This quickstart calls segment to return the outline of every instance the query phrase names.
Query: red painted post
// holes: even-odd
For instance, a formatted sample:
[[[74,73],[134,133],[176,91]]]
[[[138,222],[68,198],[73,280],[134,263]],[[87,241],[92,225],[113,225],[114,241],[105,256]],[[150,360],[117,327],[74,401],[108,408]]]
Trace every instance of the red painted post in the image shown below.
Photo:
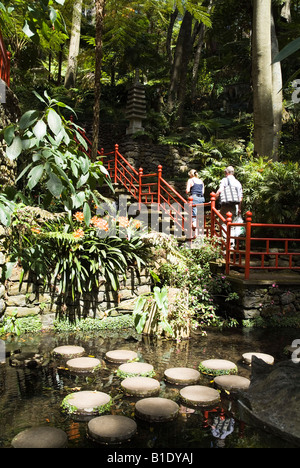
[[[211,199],[211,237],[214,237],[215,233],[215,215],[214,211],[216,204],[216,195],[213,191],[210,195]]]
[[[162,165],[159,165],[158,168],[158,174],[157,191],[157,200],[158,206],[160,206],[161,190],[161,185],[162,169]]]
[[[232,214],[233,213],[229,212],[225,215],[227,216],[226,219],[226,275],[229,275],[230,271],[230,257],[231,237],[231,232],[232,218]]]
[[[193,218],[192,214],[193,206],[193,197],[191,196],[189,197],[188,198],[188,220],[187,233],[187,237],[190,241],[193,237]]]
[[[143,172],[143,168],[139,168],[139,180],[138,195],[139,209],[140,209],[142,201],[142,182]]]
[[[117,165],[118,161],[118,155],[119,145],[117,144],[115,144],[115,153],[114,172],[115,172],[114,175],[114,182],[116,185],[117,181],[117,171],[118,163]]]
[[[252,212],[248,211],[246,214],[246,236],[245,257],[245,279],[248,280],[250,275],[250,268],[251,248],[251,232],[252,216]]]
[[[10,76],[11,60],[11,56],[12,56],[11,52],[7,51],[7,59],[8,63],[7,70],[7,86],[10,87]]]

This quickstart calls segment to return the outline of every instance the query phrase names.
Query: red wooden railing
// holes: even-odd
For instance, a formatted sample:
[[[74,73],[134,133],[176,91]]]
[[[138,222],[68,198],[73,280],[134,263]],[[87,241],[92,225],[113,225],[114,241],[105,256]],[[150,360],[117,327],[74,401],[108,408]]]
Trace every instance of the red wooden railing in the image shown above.
[[[192,198],[185,200],[162,176],[163,167],[159,165],[156,173],[145,174],[142,167],[137,171],[122,155],[119,151],[119,146],[115,145],[115,150],[105,154],[103,149],[98,152],[98,156],[103,162],[113,182],[122,185],[127,191],[139,204],[150,205],[156,205],[158,209],[163,210],[174,223],[177,228],[177,237],[180,237],[180,232],[190,241],[193,237],[195,231],[192,227],[192,208],[196,206],[202,209],[210,209],[209,216],[203,216],[203,212],[198,216],[196,229],[203,235],[213,238],[217,237],[222,245],[225,261],[226,275],[230,274],[231,268],[243,270],[245,280],[249,279],[251,270],[267,270],[271,271],[286,270],[300,271],[300,225],[264,224],[252,222],[252,213],[247,211],[244,223],[234,223],[230,212],[225,219],[216,207],[216,194],[212,192],[210,202],[194,206]],[[254,235],[257,230],[268,229],[278,233],[278,236],[270,237],[263,237],[259,235]],[[299,232],[299,238],[291,237],[282,237],[282,231],[292,229]],[[246,233],[242,236],[234,236],[234,229],[242,226]],[[88,145],[87,155],[89,154],[92,146],[85,133],[81,133]]]
[[[216,196],[214,192],[211,195],[211,236],[217,236],[222,244],[225,252],[226,274],[229,274],[232,268],[241,269],[244,273],[244,279],[249,279],[251,271],[276,271],[285,270],[300,271],[300,225],[284,224],[274,224],[252,223],[252,213],[247,211],[244,223],[232,223],[232,213],[227,213],[226,220],[216,208]],[[234,229],[242,226],[245,230],[245,235],[238,237],[234,235]],[[264,230],[270,230],[274,233],[273,237],[262,236],[258,233]],[[285,231],[290,231],[299,233],[297,238],[293,235],[281,235]]]
[[[5,46],[1,32],[0,33],[0,79],[1,79],[8,85],[6,86],[10,86],[10,59],[11,55],[10,52],[7,52]]]

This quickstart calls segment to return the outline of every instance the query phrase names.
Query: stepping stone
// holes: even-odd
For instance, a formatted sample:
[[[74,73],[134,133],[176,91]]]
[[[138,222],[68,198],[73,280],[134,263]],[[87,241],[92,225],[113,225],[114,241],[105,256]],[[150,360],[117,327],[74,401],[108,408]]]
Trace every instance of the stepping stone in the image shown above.
[[[136,352],[128,350],[114,350],[106,353],[105,357],[107,361],[118,364],[125,363],[129,361],[132,361],[138,358],[138,356]]]
[[[225,390],[229,392],[233,392],[239,390],[247,390],[250,384],[250,380],[246,378],[240,376],[234,375],[225,375],[221,376],[215,377],[214,382],[218,388]]]
[[[165,398],[157,397],[150,398],[145,398],[137,402],[135,406],[135,415],[139,418],[146,421],[153,422],[162,422],[171,421],[175,419],[178,415],[179,411],[179,407],[177,403],[171,400]]]
[[[64,346],[57,347],[53,349],[52,353],[59,356],[69,358],[73,358],[82,356],[85,352],[85,350],[83,347],[77,346],[68,345],[64,345]]]
[[[193,386],[188,386],[180,390],[180,396],[183,401],[188,405],[205,407],[209,407],[217,405],[220,401],[220,393],[216,390],[206,386],[196,385],[191,385]]]
[[[201,362],[199,366],[199,371],[204,374],[213,375],[218,375],[237,374],[238,369],[236,365],[232,362],[227,360],[219,359],[209,359],[211,360],[206,360]]]
[[[129,377],[122,381],[121,384],[122,390],[127,394],[132,396],[143,397],[148,397],[158,395],[160,389],[160,385],[159,381],[149,377],[142,377],[138,376],[136,377]]]
[[[73,371],[79,373],[89,372],[93,372],[98,369],[101,365],[101,361],[99,359],[86,357],[78,357],[80,358],[75,358],[67,361],[66,366],[71,371]]]
[[[128,377],[142,376],[143,377],[153,377],[155,374],[153,366],[151,364],[138,362],[132,362],[134,363],[129,363],[121,364],[118,369],[117,372],[117,376],[118,376],[124,379]]]
[[[268,354],[253,352],[255,353],[245,353],[242,355],[243,359],[243,360],[246,364],[251,365],[253,355],[260,359],[264,361],[268,364],[273,365],[274,363],[274,357]]]
[[[66,433],[60,429],[52,427],[40,426],[24,430],[14,437],[11,443],[13,448],[67,448],[68,438]]]
[[[137,425],[134,420],[124,416],[118,415],[105,415],[94,418],[88,422],[88,434],[90,438],[97,442],[102,443],[119,443],[123,441],[128,440],[134,436],[137,430]]]
[[[102,392],[96,391],[80,391],[82,392],[77,392],[67,395],[63,400],[61,406],[63,410],[73,415],[80,415],[89,416],[98,415],[103,413],[109,410],[112,403],[111,397],[107,394]]]
[[[196,370],[191,368],[182,367],[178,367],[176,368],[172,368],[165,370],[164,374],[165,380],[169,383],[179,385],[188,385],[195,384],[199,381],[200,377],[200,372]]]

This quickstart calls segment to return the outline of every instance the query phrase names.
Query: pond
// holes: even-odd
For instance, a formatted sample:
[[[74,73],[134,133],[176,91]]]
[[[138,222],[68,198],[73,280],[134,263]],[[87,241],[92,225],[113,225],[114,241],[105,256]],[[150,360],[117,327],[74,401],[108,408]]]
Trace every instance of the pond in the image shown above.
[[[135,402],[139,399],[123,395],[120,385],[121,380],[116,374],[117,366],[109,363],[93,375],[85,376],[71,376],[51,354],[55,347],[68,344],[84,347],[88,356],[104,359],[106,352],[116,349],[128,349],[137,352],[140,361],[152,364],[161,386],[160,396],[178,401],[180,387],[166,383],[163,378],[165,370],[172,367],[189,367],[197,369],[200,362],[205,359],[227,359],[237,364],[239,375],[250,378],[251,372],[241,361],[242,354],[246,352],[260,352],[273,355],[276,361],[285,360],[284,349],[299,337],[299,331],[294,329],[232,329],[222,332],[214,330],[209,331],[206,337],[192,337],[190,340],[179,342],[151,338],[139,335],[133,330],[80,333],[68,333],[46,332],[24,335],[9,342],[4,342],[6,354],[0,366],[0,448],[10,448],[12,440],[18,433],[30,427],[46,425],[60,428],[68,434],[68,448],[95,448],[100,446],[87,437],[87,421],[81,421],[62,412],[60,406],[65,396],[78,390],[96,390],[110,394],[113,398],[113,405],[110,410],[111,414],[122,415],[134,418]],[[268,433],[246,425],[239,418],[236,402],[225,395],[218,406],[209,412],[180,405],[180,413],[173,422],[156,423],[144,422],[136,419],[138,430],[135,436],[129,441],[122,444],[122,448],[131,449],[191,449],[217,447],[236,448],[291,448],[291,444]],[[33,351],[49,358],[41,368],[33,369],[13,367],[10,362],[10,356],[17,351]],[[200,384],[212,386],[211,378],[202,374]],[[222,436],[213,428],[217,425],[221,427]]]

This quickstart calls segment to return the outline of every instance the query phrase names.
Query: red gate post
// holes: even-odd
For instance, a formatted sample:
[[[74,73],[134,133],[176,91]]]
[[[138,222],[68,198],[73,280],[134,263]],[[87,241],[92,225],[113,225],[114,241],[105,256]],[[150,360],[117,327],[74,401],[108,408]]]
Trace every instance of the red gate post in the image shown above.
[[[227,216],[226,221],[226,275],[229,275],[230,271],[230,257],[231,237],[231,232],[232,218],[232,214],[233,213],[229,212],[225,215]]]
[[[210,195],[211,199],[211,238],[214,237],[215,233],[215,215],[214,211],[216,204],[216,195],[213,191]]]
[[[250,267],[251,247],[251,232],[252,216],[252,212],[248,211],[246,214],[246,236],[245,257],[245,279],[248,280],[250,275]]]
[[[161,186],[162,170],[162,165],[159,165],[158,168],[158,174],[157,191],[157,199],[158,207],[160,206],[161,190]]]
[[[142,200],[142,182],[143,172],[143,168],[139,168],[139,180],[138,195],[139,209],[140,211]]]
[[[114,169],[115,169],[114,172],[115,172],[114,175],[114,182],[116,185],[117,181],[117,162],[119,146],[118,144],[115,144],[115,154]]]

